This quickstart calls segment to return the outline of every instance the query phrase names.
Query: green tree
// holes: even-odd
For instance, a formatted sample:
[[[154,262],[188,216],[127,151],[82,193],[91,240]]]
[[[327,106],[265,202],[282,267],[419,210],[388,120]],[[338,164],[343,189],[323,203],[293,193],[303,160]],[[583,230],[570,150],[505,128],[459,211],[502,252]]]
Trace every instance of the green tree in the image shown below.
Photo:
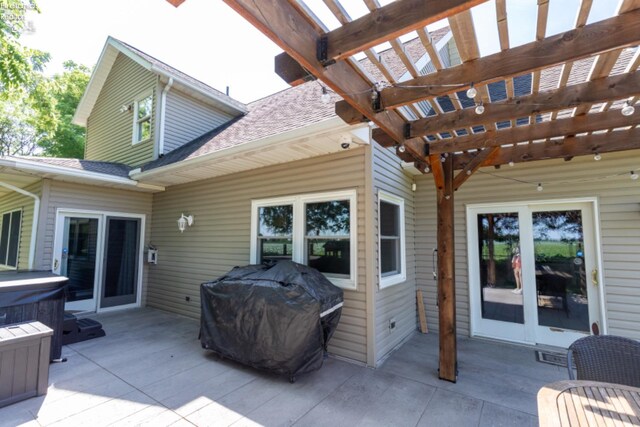
[[[64,64],[64,73],[54,75],[50,80],[51,95],[55,101],[55,109],[58,122],[54,133],[43,135],[38,144],[44,150],[44,155],[53,157],[82,158],[84,154],[85,129],[72,123],[73,116],[90,78],[91,70],[87,67],[67,60]]]
[[[49,58],[49,54],[31,49],[29,60],[30,64],[36,64],[31,69],[24,82],[20,85],[14,85],[4,86],[0,93],[0,155],[24,155],[33,154],[38,149],[38,143],[44,136],[55,133],[58,125],[58,115],[55,108],[56,101],[51,94],[52,82],[41,72]]]
[[[25,17],[27,11],[32,10],[39,11],[34,0],[0,0],[0,92],[5,91],[9,88],[16,88],[28,82],[31,73],[39,64],[31,62],[34,58],[33,51],[22,46],[19,42],[19,37],[26,28],[27,23]]]

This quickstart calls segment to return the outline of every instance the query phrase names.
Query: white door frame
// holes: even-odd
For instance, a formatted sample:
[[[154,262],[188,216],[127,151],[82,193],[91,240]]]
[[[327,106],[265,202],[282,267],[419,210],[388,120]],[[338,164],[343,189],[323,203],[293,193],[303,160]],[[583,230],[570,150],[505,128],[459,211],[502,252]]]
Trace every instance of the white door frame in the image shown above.
[[[597,318],[589,320],[598,322],[601,334],[606,334],[608,329],[605,305],[601,246],[598,198],[574,198],[576,199],[518,201],[512,202],[474,204],[466,205],[466,217],[469,290],[470,330],[471,336],[480,336],[530,344],[534,344],[542,327],[538,326],[537,311],[524,308],[524,325],[481,319],[479,275],[477,237],[477,222],[476,217],[478,213],[518,213],[520,226],[527,221],[531,222],[531,212],[560,209],[565,206],[588,205],[585,209],[591,218],[583,218],[583,223],[590,220],[591,232],[584,232],[585,247],[592,244],[592,253],[595,258],[590,264],[597,272],[598,281],[596,311],[599,311]],[[532,278],[535,278],[535,266],[523,264],[523,298],[535,301],[536,283],[531,283]],[[533,257],[533,237],[527,227],[520,227],[521,249],[523,257]],[[591,270],[586,270],[588,283],[591,284]],[[592,314],[592,305],[589,305],[590,318]],[[501,331],[497,335],[490,331]],[[486,327],[480,326],[480,319]],[[554,345],[559,345],[559,341]]]
[[[120,310],[128,308],[141,307],[144,258],[145,226],[146,214],[141,214],[122,212],[95,210],[91,210],[68,208],[57,208],[55,218],[56,225],[52,261],[52,271],[60,273],[59,265],[55,270],[55,261],[56,257],[60,257],[62,250],[64,231],[64,217],[70,216],[77,217],[98,218],[98,234],[96,254],[96,269],[94,281],[94,308],[86,311],[104,312]],[[105,308],[100,308],[99,304],[102,291],[104,256],[104,249],[106,222],[107,217],[135,218],[140,220],[140,238],[138,252],[138,269],[136,302],[131,304]]]

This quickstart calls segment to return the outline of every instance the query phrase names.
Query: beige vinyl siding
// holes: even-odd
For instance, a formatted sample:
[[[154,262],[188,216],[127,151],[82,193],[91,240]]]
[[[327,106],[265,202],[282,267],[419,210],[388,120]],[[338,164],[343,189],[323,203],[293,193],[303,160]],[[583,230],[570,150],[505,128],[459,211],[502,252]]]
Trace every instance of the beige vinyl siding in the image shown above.
[[[414,178],[402,170],[401,161],[395,154],[394,149],[386,149],[375,143],[372,145],[374,157],[374,205],[373,220],[375,232],[375,288],[376,292],[375,301],[375,317],[376,363],[380,362],[385,356],[416,330],[416,297],[414,233],[414,193],[410,190]],[[405,237],[407,277],[405,282],[380,289],[379,284],[379,252],[378,193],[379,189],[404,199],[405,219]],[[389,322],[392,318],[396,320],[396,326],[394,330],[389,330]]]
[[[562,200],[590,197],[598,198],[599,220],[597,225],[601,234],[601,254],[603,266],[603,281],[608,328],[608,333],[640,339],[640,181],[631,181],[629,171],[640,167],[640,156],[636,150],[628,152],[604,155],[602,161],[596,162],[589,156],[575,158],[570,162],[559,160],[539,161],[526,164],[517,164],[512,168],[503,166],[500,170],[484,169],[472,176],[455,194],[456,300],[458,334],[469,335],[469,303],[465,205],[482,203],[527,201]],[[431,328],[437,328],[436,283],[432,278],[432,250],[436,245],[436,198],[432,175],[419,178],[416,196],[416,245],[418,285],[425,293],[428,321]],[[491,176],[487,173],[533,182],[528,185]],[[536,182],[543,182],[544,192],[536,191]]]
[[[41,253],[36,256],[41,268],[50,270],[52,265],[57,209],[75,209],[88,211],[142,214],[146,214],[145,225],[145,237],[144,246],[147,247],[150,239],[152,198],[152,194],[110,188],[55,181],[48,181],[47,185],[49,189],[46,206],[43,212],[44,219],[43,226],[43,236],[44,242]],[[148,266],[145,261],[143,269],[143,306],[145,298],[148,273]]]
[[[172,88],[167,94],[165,115],[164,154],[165,154],[200,136],[218,127],[233,118],[232,116],[178,91]]]
[[[1,228],[2,216],[4,213],[21,210],[21,221],[18,251],[18,263],[17,268],[20,270],[25,270],[29,268],[28,264],[33,223],[33,212],[35,200],[31,197],[26,196],[16,192],[11,192],[0,199],[0,226]],[[23,189],[40,197],[42,188],[41,182],[30,185]],[[0,267],[1,271],[6,267]]]
[[[155,113],[157,106],[157,97],[155,91],[157,79],[156,75],[121,53],[119,53],[99,95],[87,122],[87,137],[85,151],[85,159],[91,160],[109,161],[123,163],[134,166],[153,160],[155,133]],[[151,117],[151,140],[132,145],[134,111],[119,112],[123,105],[132,105],[136,98],[150,91],[153,95],[153,113]]]
[[[165,192],[154,194],[153,213],[152,242],[158,249],[158,264],[150,267],[148,305],[196,318],[200,315],[199,284],[219,277],[234,267],[248,264],[250,259],[251,200],[321,192],[356,189],[357,195],[358,247],[357,290],[344,290],[345,301],[339,326],[328,348],[334,354],[365,362],[367,349],[366,332],[364,213],[365,196],[364,187],[365,162],[364,149],[353,149],[341,153],[284,164],[168,188]],[[176,222],[182,213],[194,216],[194,225],[180,234]]]

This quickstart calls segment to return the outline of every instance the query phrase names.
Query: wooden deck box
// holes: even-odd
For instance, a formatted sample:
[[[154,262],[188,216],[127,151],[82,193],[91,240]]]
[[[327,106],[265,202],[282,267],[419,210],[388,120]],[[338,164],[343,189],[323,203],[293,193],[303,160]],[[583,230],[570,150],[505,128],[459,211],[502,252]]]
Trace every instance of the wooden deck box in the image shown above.
[[[35,321],[0,327],[0,407],[5,406],[32,397],[46,394],[48,386],[49,367],[52,329],[39,322]]]

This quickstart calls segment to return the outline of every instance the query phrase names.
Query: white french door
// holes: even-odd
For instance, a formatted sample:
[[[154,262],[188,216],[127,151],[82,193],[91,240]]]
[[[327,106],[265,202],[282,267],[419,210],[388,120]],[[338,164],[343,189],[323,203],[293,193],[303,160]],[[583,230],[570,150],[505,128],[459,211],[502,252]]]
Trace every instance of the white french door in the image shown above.
[[[472,331],[474,335],[526,343],[543,344],[566,347],[575,340],[600,327],[600,277],[594,215],[594,202],[526,203],[468,207],[467,212]]]
[[[52,267],[52,272],[68,277],[66,310],[77,311],[100,311],[116,307],[135,306],[139,304],[140,294],[143,247],[144,215],[68,210],[59,210],[57,214],[56,229]]]

